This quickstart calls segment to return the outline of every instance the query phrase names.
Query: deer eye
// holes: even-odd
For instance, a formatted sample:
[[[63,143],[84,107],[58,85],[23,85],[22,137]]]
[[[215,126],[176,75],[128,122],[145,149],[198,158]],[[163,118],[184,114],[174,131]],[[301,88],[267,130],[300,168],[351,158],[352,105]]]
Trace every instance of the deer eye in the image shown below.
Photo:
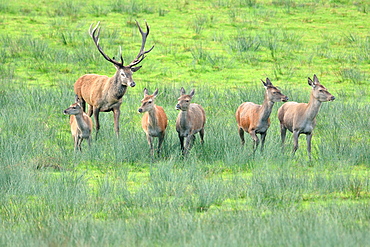
[[[190,102],[188,101],[190,100],[186,100],[186,103]]]
[[[126,78],[126,74],[123,72],[121,72],[121,76],[125,78]]]

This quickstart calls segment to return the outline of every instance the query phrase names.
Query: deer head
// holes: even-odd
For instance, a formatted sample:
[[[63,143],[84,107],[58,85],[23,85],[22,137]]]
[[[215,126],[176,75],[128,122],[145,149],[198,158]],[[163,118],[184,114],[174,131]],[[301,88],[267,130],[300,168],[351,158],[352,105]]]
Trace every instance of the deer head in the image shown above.
[[[150,111],[154,106],[154,101],[158,93],[158,89],[156,89],[154,93],[151,95],[148,94],[148,91],[145,87],[144,92],[144,97],[142,101],[141,99],[142,104],[140,108],[138,110],[139,113],[142,113]]]
[[[190,102],[195,93],[195,91],[193,88],[188,95],[185,93],[185,89],[182,87],[180,91],[181,92],[181,96],[178,98],[178,102],[176,106],[177,111],[178,110],[187,111],[190,104]]]
[[[279,102],[283,101],[284,102],[288,101],[288,97],[282,94],[280,90],[274,86],[273,85],[269,79],[270,78],[266,78],[266,82],[262,80],[261,80],[266,90],[266,95],[268,100],[272,102]]]
[[[308,78],[308,83],[312,88],[313,89],[312,93],[313,97],[317,99],[318,101],[323,102],[330,101],[334,101],[335,99],[335,97],[330,93],[328,91],[323,85],[321,85],[316,75],[314,75],[313,80],[310,78]]]
[[[137,65],[145,58],[145,54],[149,53],[154,47],[154,44],[149,50],[145,51],[144,50],[147,36],[149,35],[149,27],[146,22],[146,32],[143,32],[138,22],[136,21],[137,25],[142,37],[142,41],[141,48],[138,54],[132,62],[125,67],[122,55],[121,48],[120,49],[120,62],[119,62],[105,54],[99,44],[100,27],[100,23],[99,21],[95,27],[96,28],[92,28],[92,23],[90,27],[89,33],[93,40],[96,46],[99,51],[107,61],[111,62],[117,69],[116,76],[124,85],[128,85],[132,87],[136,85],[132,77],[132,74],[140,69],[142,66],[134,67]]]
[[[83,111],[82,107],[81,106],[77,101],[76,103],[75,103],[71,105],[66,109],[65,109],[63,113],[66,115],[77,115],[82,113]]]

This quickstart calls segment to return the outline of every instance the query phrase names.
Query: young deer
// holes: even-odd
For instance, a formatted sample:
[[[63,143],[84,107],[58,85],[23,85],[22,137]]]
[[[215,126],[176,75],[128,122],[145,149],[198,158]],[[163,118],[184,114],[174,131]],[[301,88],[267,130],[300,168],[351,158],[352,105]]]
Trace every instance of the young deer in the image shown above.
[[[158,89],[151,95],[148,94],[148,91],[145,87],[144,92],[144,97],[142,101],[141,99],[142,104],[138,111],[140,113],[144,113],[142,120],[142,127],[147,137],[148,143],[150,147],[152,157],[154,154],[153,141],[153,137],[158,137],[158,148],[157,153],[160,154],[160,149],[164,139],[168,121],[167,117],[163,108],[160,106],[155,105],[154,101],[158,93]]]
[[[73,104],[68,108],[64,110],[64,114],[66,115],[70,115],[70,125],[71,131],[74,141],[74,146],[76,152],[78,150],[81,151],[81,144],[84,138],[85,139],[87,140],[89,147],[91,144],[91,136],[93,125],[91,118],[84,112],[82,107],[79,102],[77,95],[76,97],[76,103]]]
[[[331,94],[328,91],[324,86],[320,84],[318,79],[315,74],[312,81],[309,77],[308,79],[308,83],[312,88],[310,99],[308,103],[304,103],[290,102],[283,104],[278,110],[278,118],[280,122],[282,144],[284,145],[286,134],[287,129],[293,133],[294,139],[294,144],[293,155],[298,148],[298,139],[300,134],[305,134],[307,142],[307,149],[309,158],[311,161],[311,145],[312,133],[316,123],[316,116],[318,113],[322,102],[332,101],[336,98]]]
[[[206,119],[204,109],[199,105],[195,103],[190,103],[191,100],[195,93],[194,88],[187,96],[183,87],[182,86],[181,91],[181,95],[178,99],[178,102],[176,106],[176,109],[181,111],[178,116],[176,122],[176,130],[178,133],[181,149],[184,155],[191,149],[191,147],[195,138],[195,134],[199,132],[202,144],[204,141],[204,127]],[[187,139],[184,146],[184,141],[185,137]]]
[[[288,100],[288,97],[282,94],[280,90],[275,87],[267,77],[265,82],[261,80],[266,90],[263,103],[262,105],[258,105],[254,103],[250,102],[245,102],[240,105],[237,110],[235,115],[238,126],[239,135],[241,139],[241,143],[243,146],[245,142],[244,137],[244,132],[248,132],[251,136],[254,142],[253,145],[253,152],[255,152],[259,144],[259,139],[257,134],[261,134],[261,151],[263,151],[266,134],[268,129],[270,125],[270,117],[274,103],[282,101],[284,102]]]
[[[122,103],[122,98],[124,95],[128,86],[134,87],[135,83],[132,77],[133,73],[139,70],[142,66],[133,67],[137,65],[145,58],[145,54],[149,53],[154,47],[154,46],[148,50],[144,51],[147,36],[149,35],[149,27],[146,23],[147,33],[143,32],[137,21],[136,23],[142,36],[141,49],[136,57],[129,65],[125,66],[123,61],[122,54],[120,54],[120,58],[121,62],[116,61],[105,54],[99,44],[99,37],[100,31],[99,22],[93,30],[90,25],[89,32],[98,50],[106,60],[113,64],[116,68],[116,73],[112,78],[104,75],[88,74],[81,77],[75,82],[74,87],[75,92],[81,100],[81,105],[85,111],[85,102],[89,103],[88,114],[90,116],[94,115],[96,127],[96,136],[100,128],[99,119],[99,113],[113,111],[114,115],[114,127],[117,137],[119,134],[119,127],[120,107]]]

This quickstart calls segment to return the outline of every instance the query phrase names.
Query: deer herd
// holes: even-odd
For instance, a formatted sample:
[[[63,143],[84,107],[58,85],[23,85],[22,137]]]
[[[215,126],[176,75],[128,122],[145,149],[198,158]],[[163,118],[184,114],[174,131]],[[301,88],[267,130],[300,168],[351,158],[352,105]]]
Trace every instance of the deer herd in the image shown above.
[[[117,136],[119,136],[119,127],[120,107],[128,86],[132,87],[136,85],[133,79],[133,73],[139,70],[142,66],[137,66],[155,46],[145,51],[145,44],[150,29],[146,22],[146,32],[143,31],[138,22],[136,24],[142,36],[142,41],[140,51],[133,61],[125,66],[121,52],[119,62],[104,53],[99,43],[100,28],[99,23],[94,27],[90,26],[89,33],[101,55],[116,67],[116,72],[112,77],[94,74],[86,74],[77,79],[74,85],[75,97],[75,103],[65,110],[63,114],[70,115],[70,124],[75,150],[81,151],[81,143],[85,138],[90,146],[91,142],[93,125],[91,116],[94,115],[96,135],[96,139],[100,128],[99,119],[99,113],[113,111],[114,119],[114,128]],[[311,145],[312,133],[316,123],[316,118],[322,102],[332,101],[336,98],[320,83],[316,75],[312,79],[308,77],[308,83],[312,88],[308,103],[287,102],[288,98],[266,78],[266,81],[261,80],[266,90],[262,106],[251,102],[244,102],[237,108],[235,116],[242,146],[245,142],[244,132],[248,132],[253,140],[253,155],[260,143],[257,133],[261,137],[261,151],[263,151],[267,131],[270,126],[270,115],[275,102],[286,102],[278,110],[278,118],[280,122],[281,139],[283,150],[287,130],[293,133],[293,140],[294,144],[293,155],[298,148],[298,139],[301,133],[306,135],[308,156],[311,161]],[[194,88],[187,95],[185,89],[181,87],[179,97],[175,109],[180,111],[176,120],[176,129],[179,138],[181,151],[184,156],[189,153],[195,139],[195,134],[199,133],[201,143],[204,143],[204,128],[206,120],[206,113],[200,104],[190,103],[195,93]],[[155,100],[158,94],[158,88],[151,95],[146,87],[143,92],[145,97],[141,100],[141,105],[137,112],[143,113],[142,124],[150,149],[151,157],[155,155],[155,150],[153,142],[154,137],[158,137],[158,146],[156,151],[159,155],[165,136],[168,119],[163,107],[156,105]],[[86,103],[89,105],[86,113]]]

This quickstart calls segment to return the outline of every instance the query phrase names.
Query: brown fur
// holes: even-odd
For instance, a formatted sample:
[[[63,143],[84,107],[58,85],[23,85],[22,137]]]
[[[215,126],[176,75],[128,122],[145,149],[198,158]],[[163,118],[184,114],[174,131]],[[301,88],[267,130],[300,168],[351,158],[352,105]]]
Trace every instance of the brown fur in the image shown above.
[[[274,102],[287,101],[288,97],[282,94],[280,90],[273,86],[270,80],[266,77],[266,82],[262,81],[266,89],[264,101],[262,105],[260,105],[250,102],[245,102],[240,105],[237,110],[235,115],[238,126],[239,135],[243,146],[245,142],[244,137],[244,131],[250,134],[254,142],[253,147],[254,153],[257,148],[259,144],[259,139],[257,134],[261,134],[261,150],[263,150],[266,135],[268,129],[270,125],[270,116]]]
[[[161,106],[157,106],[154,102],[156,97],[158,93],[158,89],[151,95],[148,94],[148,91],[145,87],[144,92],[144,96],[141,107],[138,110],[139,113],[144,113],[142,120],[142,127],[146,135],[151,152],[151,156],[154,154],[153,141],[153,137],[158,137],[158,146],[157,153],[159,154],[162,144],[164,140],[166,128],[167,128],[168,120],[164,110]]]
[[[176,130],[178,133],[181,149],[184,155],[191,149],[195,137],[194,135],[199,132],[202,144],[204,141],[204,127],[206,120],[205,112],[203,108],[199,105],[194,103],[190,103],[191,100],[195,93],[194,89],[186,96],[184,88],[181,88],[181,95],[178,99],[178,102],[175,108],[180,111],[176,121]]]
[[[121,63],[107,56],[102,50],[99,44],[99,37],[100,29],[99,24],[93,29],[90,28],[90,35],[99,51],[105,59],[113,64],[116,68],[116,72],[112,78],[104,75],[90,74],[84,75],[77,80],[74,85],[74,90],[75,92],[81,100],[82,106],[85,112],[85,102],[87,102],[89,106],[87,114],[90,116],[94,115],[96,127],[96,133],[97,135],[100,128],[99,117],[99,113],[113,111],[114,115],[114,128],[118,137],[119,133],[119,127],[120,107],[122,103],[122,98],[126,92],[128,86],[133,87],[136,85],[132,77],[133,73],[140,69],[142,66],[134,67],[145,58],[145,54],[151,51],[154,47],[144,52],[144,47],[147,35],[149,34],[149,26],[147,25],[147,33],[143,32],[138,23],[137,24],[142,36],[142,45],[139,53],[135,59],[130,64],[126,66],[123,65],[123,60],[121,54]]]
[[[81,151],[81,144],[84,138],[85,139],[87,140],[89,147],[91,144],[91,136],[93,125],[93,123],[91,119],[87,114],[83,112],[83,110],[81,106],[77,101],[64,111],[64,114],[69,115],[70,115],[70,125],[71,131],[74,141],[74,146],[75,150],[77,150]]]
[[[279,108],[278,113],[278,118],[280,122],[281,133],[282,143],[284,145],[286,134],[287,129],[294,134],[294,146],[293,153],[295,153],[298,148],[298,139],[300,134],[305,134],[307,143],[307,149],[310,160],[311,158],[311,145],[312,133],[314,128],[316,124],[316,116],[318,113],[322,102],[332,101],[336,98],[326,90],[328,89],[321,85],[316,75],[313,76],[314,80],[308,79],[308,83],[312,88],[310,99],[308,103],[304,103],[290,102],[284,104]]]

